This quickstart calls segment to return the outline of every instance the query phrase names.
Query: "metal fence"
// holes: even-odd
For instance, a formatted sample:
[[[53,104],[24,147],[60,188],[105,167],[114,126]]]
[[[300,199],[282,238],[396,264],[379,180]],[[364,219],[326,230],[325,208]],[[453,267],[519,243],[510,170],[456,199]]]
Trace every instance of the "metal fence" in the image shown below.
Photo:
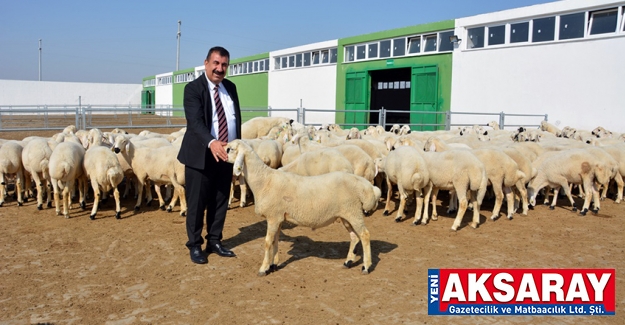
[[[181,128],[186,126],[183,108],[166,106],[150,108],[145,108],[134,106],[88,105],[84,106],[58,105],[25,105],[23,106],[0,106],[0,131],[28,131],[61,130],[70,125],[74,125],[79,129],[100,128],[104,129],[113,128]],[[377,114],[378,123],[344,123],[339,125],[346,128],[355,127],[366,127],[370,125],[381,125],[388,129],[392,123],[386,121],[389,112],[397,116],[402,114],[434,116],[437,123],[403,123],[414,129],[428,128],[449,130],[454,127],[484,124],[490,121],[497,121],[501,128],[522,126],[529,127],[538,127],[541,121],[549,119],[547,114],[524,114],[464,112],[419,112],[399,110],[388,110],[383,108],[379,110],[343,110],[309,109],[301,107],[290,109],[275,109],[269,108],[241,108],[244,121],[256,116],[291,116],[301,124],[319,126],[326,123],[333,123],[336,113],[365,114],[367,121],[372,114]],[[456,120],[464,120],[464,123],[452,123],[452,117]],[[472,119],[481,121],[480,123],[466,122]],[[324,115],[325,119],[318,116]]]

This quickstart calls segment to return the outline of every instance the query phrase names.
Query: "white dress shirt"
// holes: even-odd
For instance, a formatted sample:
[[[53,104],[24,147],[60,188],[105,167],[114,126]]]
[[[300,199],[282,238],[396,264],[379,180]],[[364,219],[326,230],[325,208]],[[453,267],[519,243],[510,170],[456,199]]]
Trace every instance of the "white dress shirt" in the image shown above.
[[[228,126],[228,142],[235,140],[237,135],[236,124],[236,119],[234,107],[234,102],[221,82],[218,87],[219,94],[222,104],[226,118]],[[212,110],[212,124],[211,135],[216,139],[218,139],[219,126],[218,119],[214,97],[215,93],[215,85],[210,81],[205,74],[208,84],[209,92],[213,109]],[[210,148],[210,142],[209,145]]]

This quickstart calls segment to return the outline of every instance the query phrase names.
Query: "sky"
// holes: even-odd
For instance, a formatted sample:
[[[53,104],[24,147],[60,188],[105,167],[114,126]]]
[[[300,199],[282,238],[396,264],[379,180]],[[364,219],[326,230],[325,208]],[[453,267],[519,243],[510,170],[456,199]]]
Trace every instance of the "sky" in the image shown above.
[[[0,0],[0,79],[17,80],[39,80],[39,71],[43,81],[51,81],[141,84],[144,77],[176,70],[178,20],[182,21],[181,28],[179,69],[186,69],[202,65],[209,48],[218,45],[228,49],[233,59],[314,43],[416,25],[551,2],[551,0],[439,0],[432,1],[400,0],[369,1],[335,0],[292,1],[276,0],[169,1],[115,0],[100,1],[39,0]],[[42,39],[41,66],[39,70],[39,39]]]

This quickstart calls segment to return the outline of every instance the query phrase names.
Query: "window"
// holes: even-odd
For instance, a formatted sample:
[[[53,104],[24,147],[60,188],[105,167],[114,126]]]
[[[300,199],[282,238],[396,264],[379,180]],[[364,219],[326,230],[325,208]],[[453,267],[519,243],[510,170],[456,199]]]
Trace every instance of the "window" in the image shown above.
[[[368,45],[368,58],[377,58],[378,56],[378,45],[377,43],[373,43]]]
[[[329,55],[328,50],[323,50],[325,51],[321,51],[321,63],[328,63],[329,61]]]
[[[425,44],[424,52],[429,52],[436,51],[437,49],[437,35],[427,35],[429,36],[424,36],[424,40]]]
[[[356,47],[356,59],[359,60],[365,59],[366,50],[366,46],[364,45],[360,45]]]
[[[560,40],[579,38],[584,37],[584,30],[585,12],[578,13],[565,15],[560,16],[559,37]]]
[[[409,38],[408,52],[411,54],[420,53],[421,47],[421,38],[422,37],[419,36],[415,37]]]
[[[616,9],[610,9],[601,11],[591,12],[590,15],[589,27],[590,35],[602,34],[607,33],[612,33],[616,31],[618,15]]]
[[[265,65],[265,69],[263,70],[268,71],[269,71],[269,59],[265,59],[264,61]]]
[[[243,67],[242,73],[247,73],[247,63],[245,63],[241,66]]]
[[[533,23],[532,42],[539,42],[550,41],[554,40],[555,26],[555,17],[545,17],[547,18],[534,19]]]
[[[276,69],[276,70],[281,68],[280,64],[281,58],[277,57],[279,58],[275,58],[274,65],[274,69]]]
[[[320,60],[319,62],[319,52],[315,51],[316,52],[312,52],[312,63],[313,65],[318,64],[319,64]]]
[[[393,56],[403,56],[405,55],[406,47],[406,39],[404,38],[393,39]]]
[[[380,58],[385,58],[390,57],[391,53],[391,41],[389,40],[385,40],[380,42]]]
[[[330,63],[336,63],[337,61],[337,48],[331,48],[329,54],[330,52]]]
[[[505,25],[500,25],[502,26],[497,26],[489,27],[488,30],[488,45],[497,45],[504,44],[505,42]]]
[[[296,67],[301,67],[303,63],[302,60],[302,55],[301,53],[296,55],[295,56],[296,63]]]
[[[454,31],[446,31],[448,32],[443,32],[439,33],[438,46],[439,44],[439,51],[452,51],[454,45],[450,41],[450,36],[454,35]]]
[[[259,71],[265,71],[265,62],[266,61],[263,60],[259,61]]]
[[[311,64],[311,53],[309,52],[303,54],[303,65],[306,66],[310,66]]]
[[[354,46],[347,46],[345,49],[345,57],[344,61],[349,62],[354,61]]]
[[[282,57],[282,61],[281,68],[286,68],[288,67],[287,62],[287,57]]]
[[[523,22],[521,23],[511,24],[510,31],[510,43],[513,43],[526,42],[530,39],[528,39],[529,31],[529,22]]]
[[[252,62],[248,62],[248,72],[251,73],[255,71],[254,68],[254,63]]]
[[[468,29],[468,42],[467,47],[470,48],[480,48],[484,47],[484,39],[485,27],[476,27],[478,28],[474,28]]]
[[[289,56],[289,65],[287,65],[291,68],[295,66],[295,57],[296,56],[293,55]]]
[[[259,62],[257,61],[255,62],[254,63],[254,72],[258,72],[259,68]]]

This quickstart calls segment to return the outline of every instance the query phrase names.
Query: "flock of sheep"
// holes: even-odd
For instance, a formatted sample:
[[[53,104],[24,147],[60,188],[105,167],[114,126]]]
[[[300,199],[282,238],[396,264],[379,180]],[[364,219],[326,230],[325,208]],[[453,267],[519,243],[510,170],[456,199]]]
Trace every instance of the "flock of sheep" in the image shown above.
[[[411,132],[407,126],[394,125],[388,132],[382,126],[344,130],[334,124],[318,128],[303,125],[283,117],[258,117],[242,124],[242,140],[236,140],[227,145],[228,161],[234,164],[232,199],[235,183],[241,187],[240,206],[247,205],[248,187],[253,192],[255,212],[268,220],[264,259],[258,274],[264,275],[276,269],[278,262],[278,235],[284,221],[317,229],[339,220],[350,234],[350,249],[344,265],[349,268],[354,262],[354,248],[361,241],[363,248],[362,273],[367,274],[371,266],[370,235],[364,223],[365,215],[375,210],[380,199],[382,188],[386,190],[384,216],[390,213],[393,190],[398,190],[399,198],[396,221],[404,220],[407,203],[415,202],[414,224],[427,224],[430,218],[437,221],[436,198],[440,190],[449,191],[448,213],[457,213],[451,229],[458,230],[467,209],[472,209],[471,227],[478,228],[480,207],[485,197],[495,199],[491,219],[497,219],[505,201],[507,219],[512,219],[517,210],[526,216],[541,189],[551,209],[555,207],[560,189],[568,198],[573,210],[585,215],[590,210],[597,212],[612,182],[616,184],[615,204],[622,200],[625,169],[625,137],[599,127],[592,131],[578,130],[568,127],[561,130],[545,121],[536,129],[501,130],[496,122],[488,123],[489,128],[476,126],[447,131]],[[132,186],[136,197],[135,211],[141,208],[144,190],[147,204],[152,201],[152,184],[162,210],[171,211],[179,198],[183,217],[186,211],[184,166],[176,158],[185,128],[167,135],[146,130],[134,135],[118,128],[106,133],[97,129],[81,130],[69,125],[64,131],[51,137],[27,137],[20,141],[0,140],[0,207],[5,203],[7,179],[14,180],[16,202],[21,206],[28,196],[37,196],[37,208],[52,207],[52,196],[57,215],[70,216],[72,196],[77,189],[80,207],[85,210],[89,183],[93,191],[91,219],[95,219],[99,202],[114,193],[116,218],[121,217],[120,196],[127,197]],[[578,185],[580,195],[584,197],[583,206],[577,208],[571,192],[574,185]],[[126,179],[124,192],[121,196],[117,187]],[[161,192],[162,185],[167,189],[168,205]]]

